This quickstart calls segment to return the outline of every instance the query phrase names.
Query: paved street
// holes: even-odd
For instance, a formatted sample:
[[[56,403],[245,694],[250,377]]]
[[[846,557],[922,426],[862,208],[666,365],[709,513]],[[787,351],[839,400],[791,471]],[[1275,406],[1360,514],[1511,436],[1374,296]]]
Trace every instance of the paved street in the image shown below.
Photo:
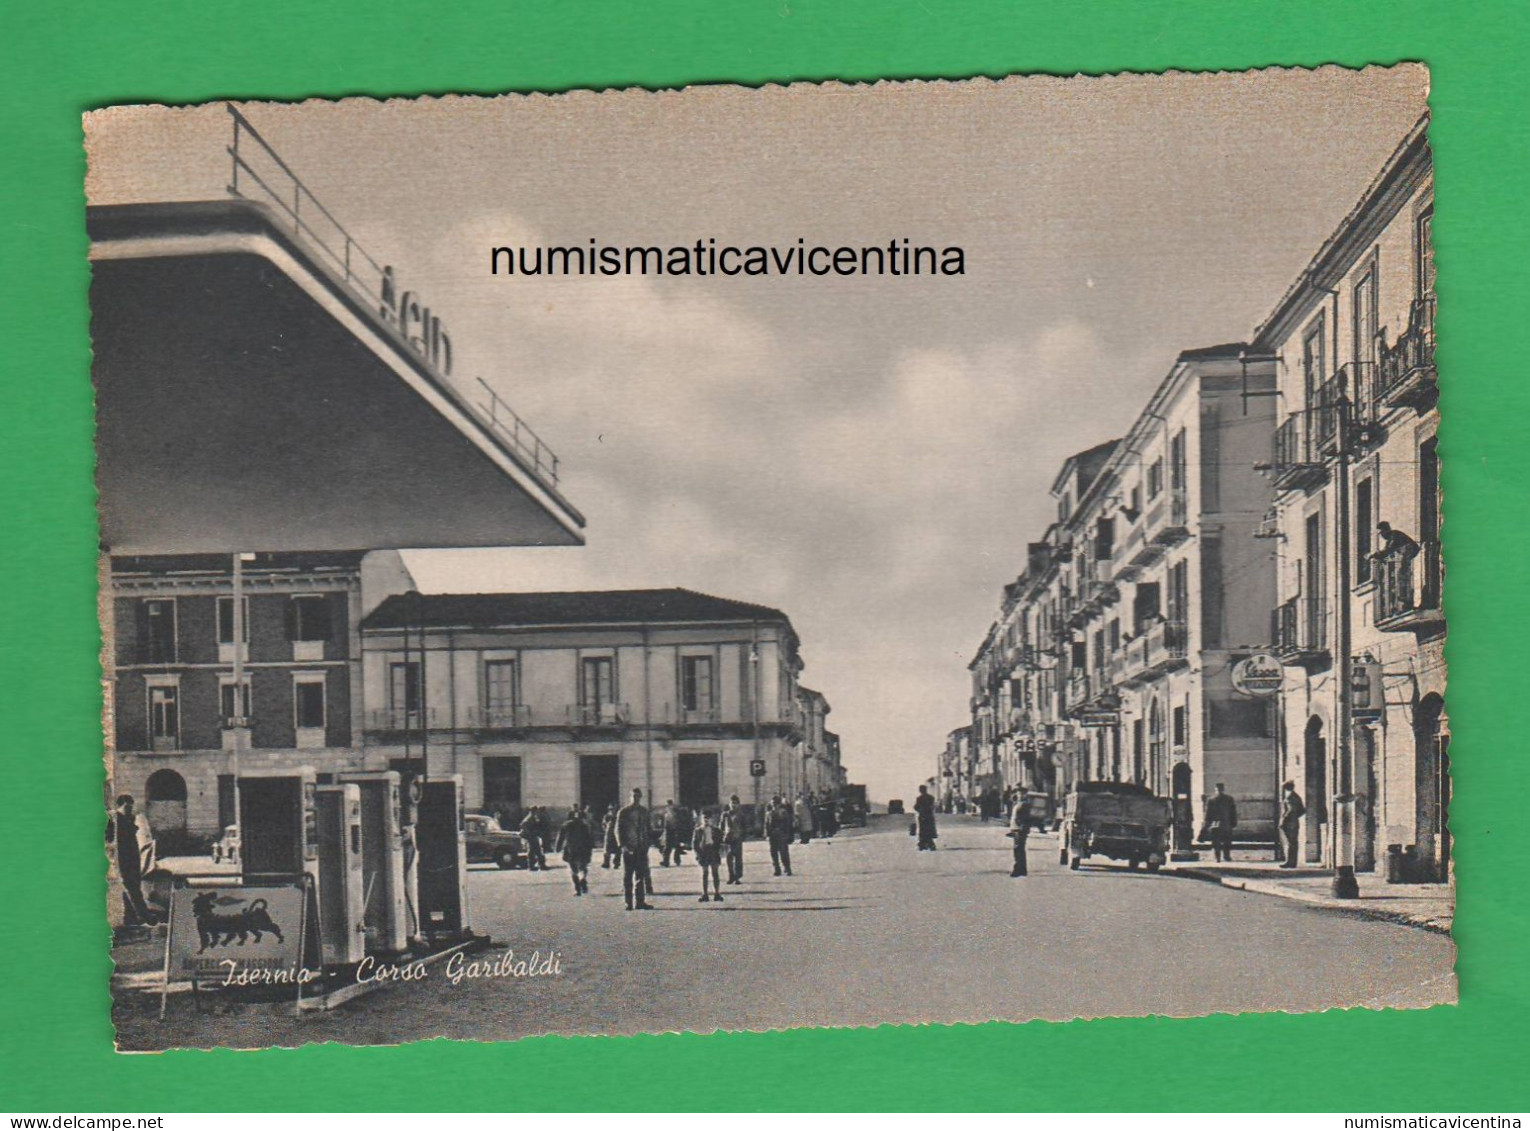
[[[870,828],[794,849],[795,877],[774,878],[763,843],[748,845],[745,885],[725,888],[725,904],[699,904],[698,868],[656,869],[657,911],[631,914],[623,910],[618,872],[592,870],[592,896],[574,899],[564,871],[535,874],[474,869],[469,886],[476,924],[499,944],[479,959],[557,950],[561,976],[448,980],[445,968],[434,966],[425,980],[372,993],[329,1014],[295,1018],[263,1005],[197,1017],[188,995],[180,995],[163,1026],[145,1006],[128,1005],[116,1011],[121,1047],[295,1044],[311,1041],[386,1043],[433,1037],[504,1039],[536,1034],[775,1028],[800,1025],[1048,1019],[1130,1014],[1191,1015],[1265,1009],[1308,1010],[1337,1005],[1419,1007],[1453,999],[1453,943],[1445,935],[1190,880],[1102,865],[1071,872],[1059,865],[1053,836],[1032,837],[1028,879],[1008,879],[1009,844],[999,826],[965,818],[942,818],[940,852],[918,853],[900,818],[875,818]]]

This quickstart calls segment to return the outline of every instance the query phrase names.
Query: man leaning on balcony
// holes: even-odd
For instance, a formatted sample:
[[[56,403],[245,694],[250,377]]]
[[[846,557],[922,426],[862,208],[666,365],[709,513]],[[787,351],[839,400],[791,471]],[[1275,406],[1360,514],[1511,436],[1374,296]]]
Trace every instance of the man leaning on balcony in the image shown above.
[[[1389,523],[1383,521],[1377,523],[1377,531],[1379,538],[1379,548],[1373,553],[1372,558],[1379,563],[1391,562],[1410,563],[1420,554],[1421,549],[1419,543],[1407,534],[1392,527]],[[1408,607],[1413,608],[1417,604],[1413,590],[1413,581],[1410,569],[1406,582]]]

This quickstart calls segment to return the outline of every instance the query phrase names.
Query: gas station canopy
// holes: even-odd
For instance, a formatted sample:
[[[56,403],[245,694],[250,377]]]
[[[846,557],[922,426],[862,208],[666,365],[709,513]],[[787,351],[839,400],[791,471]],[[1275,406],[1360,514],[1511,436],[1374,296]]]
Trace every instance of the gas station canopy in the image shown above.
[[[91,296],[102,551],[112,554],[550,545],[582,544],[584,519],[557,491],[557,463],[543,443],[492,392],[479,402],[465,396],[401,329],[263,204],[236,200],[97,206],[87,210],[93,270]]]

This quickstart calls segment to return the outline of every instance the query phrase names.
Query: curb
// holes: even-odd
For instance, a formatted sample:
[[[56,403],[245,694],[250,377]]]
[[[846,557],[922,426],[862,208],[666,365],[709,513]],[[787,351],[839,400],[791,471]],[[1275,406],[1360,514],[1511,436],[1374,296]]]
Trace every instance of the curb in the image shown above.
[[[1209,870],[1193,868],[1165,868],[1165,874],[1217,884],[1230,889],[1279,898],[1326,910],[1357,915],[1381,921],[1386,921],[1450,936],[1451,925],[1434,918],[1426,918],[1404,912],[1378,909],[1338,902],[1332,898],[1284,888],[1268,881],[1220,874]]]

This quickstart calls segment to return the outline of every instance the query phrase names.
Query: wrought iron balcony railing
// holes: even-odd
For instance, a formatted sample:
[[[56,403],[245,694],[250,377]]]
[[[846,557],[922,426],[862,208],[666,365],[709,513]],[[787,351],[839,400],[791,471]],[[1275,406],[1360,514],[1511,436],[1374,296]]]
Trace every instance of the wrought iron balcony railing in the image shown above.
[[[1272,636],[1276,653],[1288,664],[1309,664],[1329,655],[1327,604],[1320,599],[1296,597],[1289,600],[1275,609],[1272,615]]]
[[[1414,301],[1410,310],[1408,326],[1392,345],[1380,344],[1377,384],[1378,399],[1388,407],[1428,404],[1436,391],[1435,330],[1436,297],[1431,294]]]
[[[1438,542],[1428,541],[1418,545],[1417,552],[1395,551],[1377,556],[1373,564],[1374,590],[1374,621],[1383,631],[1409,631],[1426,627],[1442,620],[1441,603],[1442,574],[1440,548]]]

